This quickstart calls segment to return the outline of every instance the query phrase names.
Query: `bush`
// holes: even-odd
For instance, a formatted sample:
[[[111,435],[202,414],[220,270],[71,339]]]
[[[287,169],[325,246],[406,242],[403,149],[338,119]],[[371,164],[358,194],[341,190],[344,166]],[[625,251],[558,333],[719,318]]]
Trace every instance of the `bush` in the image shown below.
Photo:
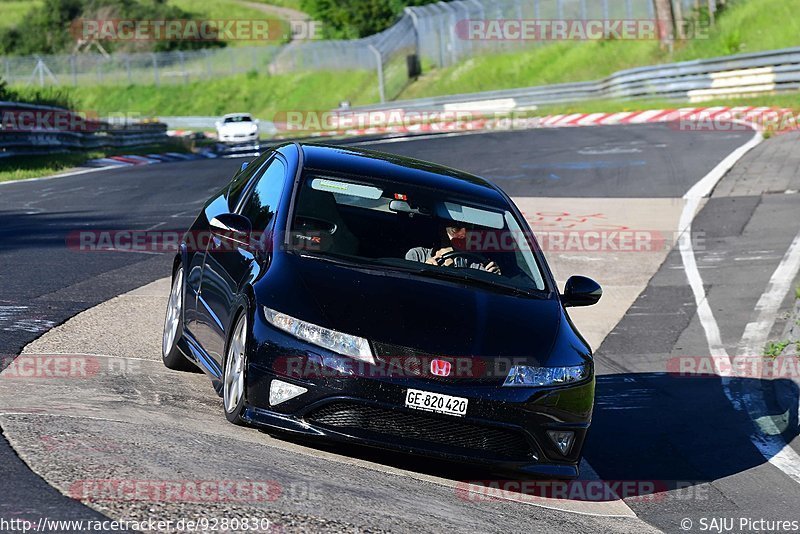
[[[190,19],[191,15],[177,7],[169,5],[163,0],[44,0],[43,4],[31,10],[21,24],[0,33],[0,53],[21,55],[71,53],[77,39],[71,32],[72,24],[78,19],[114,19],[137,20]],[[164,51],[180,49],[194,49],[207,47],[226,46],[222,41],[198,41],[117,42],[104,41],[100,43],[108,52],[117,51]]]
[[[301,0],[301,7],[315,19],[323,22],[323,32],[326,38],[345,38],[349,39],[364,37],[382,31],[393,24],[406,6],[424,5],[437,0]]]
[[[46,105],[71,109],[75,109],[74,101],[71,97],[68,89],[55,87],[39,88],[25,88],[17,90],[13,90],[9,88],[4,80],[0,79],[0,101],[18,102],[31,104]]]

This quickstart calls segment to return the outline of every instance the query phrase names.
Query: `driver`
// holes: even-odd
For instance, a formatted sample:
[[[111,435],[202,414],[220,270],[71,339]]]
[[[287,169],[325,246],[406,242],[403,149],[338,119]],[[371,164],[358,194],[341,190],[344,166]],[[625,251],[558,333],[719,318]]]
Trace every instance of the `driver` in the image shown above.
[[[434,248],[418,247],[412,248],[406,254],[404,259],[408,260],[422,262],[433,265],[439,265],[457,267],[462,268],[467,267],[486,271],[500,275],[501,273],[499,268],[493,260],[486,264],[476,263],[470,263],[467,258],[461,257],[449,258],[442,260],[442,256],[450,252],[457,251],[466,251],[466,237],[467,231],[465,226],[447,226],[443,229],[447,239],[442,248],[439,249],[434,252]]]

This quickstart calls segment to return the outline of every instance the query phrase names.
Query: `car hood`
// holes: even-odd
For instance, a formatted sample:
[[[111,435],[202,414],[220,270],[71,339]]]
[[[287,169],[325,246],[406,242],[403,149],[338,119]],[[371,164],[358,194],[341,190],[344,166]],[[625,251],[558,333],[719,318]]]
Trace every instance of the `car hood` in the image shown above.
[[[542,365],[554,364],[549,361],[558,337],[567,329],[569,341],[578,352],[586,354],[589,349],[574,333],[558,299],[516,296],[452,282],[419,277],[390,270],[354,269],[315,259],[297,257],[291,254],[285,256],[278,283],[273,285],[271,301],[289,315],[339,331],[364,337],[386,349],[404,347],[432,355],[521,358]]]

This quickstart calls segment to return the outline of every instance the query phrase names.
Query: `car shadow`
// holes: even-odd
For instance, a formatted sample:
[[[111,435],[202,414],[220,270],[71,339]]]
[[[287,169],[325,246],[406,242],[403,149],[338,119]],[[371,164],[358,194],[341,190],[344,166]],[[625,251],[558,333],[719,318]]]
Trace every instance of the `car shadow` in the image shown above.
[[[720,377],[695,375],[681,376],[662,373],[632,373],[597,377],[596,402],[592,425],[584,449],[584,458],[595,473],[581,473],[581,481],[592,480],[595,474],[609,485],[623,480],[637,483],[626,497],[639,496],[704,484],[749,470],[767,461],[750,440],[754,429],[753,416],[776,416],[777,426],[783,429],[782,438],[788,442],[798,435],[798,386],[789,379],[765,380],[749,378],[733,378],[725,385]],[[503,488],[503,482],[529,480],[528,476],[523,477],[474,465],[444,461],[366,447],[303,440],[303,445],[319,450],[400,469],[457,481],[478,481]],[[734,407],[726,391],[734,395],[738,392],[761,393],[765,401],[763,414],[755,414]],[[509,491],[531,491],[543,496],[542,484],[529,486],[509,484]],[[586,499],[584,492],[568,492],[567,498]],[[782,397],[778,403],[774,394],[777,389]]]
[[[585,457],[603,480],[649,480],[680,482],[685,484],[709,482],[742,472],[764,463],[765,458],[750,439],[756,428],[755,418],[774,419],[776,427],[781,427],[783,440],[790,442],[798,433],[798,387],[793,381],[785,379],[767,380],[752,378],[729,378],[726,385],[721,377],[690,374],[684,375],[661,373],[637,373],[602,376],[597,378],[596,402],[591,431],[584,450]],[[750,411],[742,404],[736,409],[729,395],[738,402],[746,396],[751,399],[762,397],[765,402],[760,406],[748,400]],[[780,388],[780,403],[774,393]]]

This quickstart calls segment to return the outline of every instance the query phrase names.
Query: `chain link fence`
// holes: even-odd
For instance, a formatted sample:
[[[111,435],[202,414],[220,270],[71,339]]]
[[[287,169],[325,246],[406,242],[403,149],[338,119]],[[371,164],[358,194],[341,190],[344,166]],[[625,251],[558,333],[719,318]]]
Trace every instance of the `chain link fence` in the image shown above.
[[[9,84],[30,85],[87,85],[180,84],[255,71],[272,75],[299,71],[320,70],[346,71],[367,69],[375,72],[382,102],[395,98],[419,71],[421,63],[445,68],[476,55],[513,50],[541,45],[542,40],[474,40],[465,38],[459,31],[459,24],[471,20],[654,20],[654,0],[459,0],[406,8],[401,18],[392,26],[383,32],[358,40],[300,41],[279,45],[154,53],[54,55],[47,56],[7,57],[0,59],[0,74]],[[683,13],[683,18],[703,8],[713,14],[717,0],[671,0],[674,11]]]

